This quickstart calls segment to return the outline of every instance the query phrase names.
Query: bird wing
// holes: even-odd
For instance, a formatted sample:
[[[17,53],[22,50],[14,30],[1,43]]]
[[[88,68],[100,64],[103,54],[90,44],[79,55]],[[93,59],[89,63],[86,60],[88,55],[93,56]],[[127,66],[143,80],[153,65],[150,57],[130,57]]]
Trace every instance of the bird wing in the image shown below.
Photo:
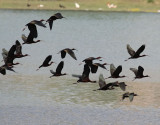
[[[66,52],[67,51],[63,50],[61,52],[61,57],[62,59],[65,58],[66,54]]]
[[[64,18],[61,13],[56,13],[54,16],[58,19],[60,19]]]
[[[0,69],[0,73],[4,75],[6,75],[6,69],[5,68],[1,66]]]
[[[2,52],[3,61],[6,62],[8,54],[8,51],[4,48],[3,47]]]
[[[131,103],[132,102],[134,97],[134,93],[130,93],[129,95],[129,99]]]
[[[88,65],[86,64],[85,63],[84,68],[82,75],[82,79],[89,78],[90,69]]]
[[[145,49],[145,45],[144,44],[136,51],[135,56],[139,56],[144,50]]]
[[[102,73],[101,75],[100,73],[99,78],[99,87],[101,88],[105,86],[106,84],[105,80]]]
[[[58,65],[56,69],[56,73],[59,74],[61,74],[62,68],[63,70],[64,62],[62,60]]]
[[[137,72],[139,71],[135,68],[130,68],[130,70],[134,72],[135,76],[137,76]]]
[[[52,30],[53,20],[50,20],[49,23],[50,30]]]
[[[32,23],[28,24],[28,29],[30,30],[30,34],[34,37],[32,38],[37,38],[38,35],[36,25],[34,24],[30,24]]]
[[[46,65],[51,61],[52,57],[52,55],[50,55],[47,57],[46,58],[43,63],[42,65]]]
[[[112,75],[116,77],[120,75],[118,74],[120,74],[122,70],[122,66],[121,65],[117,67],[115,71],[114,71]]]
[[[119,86],[124,92],[126,90],[126,86],[124,82],[120,82],[119,85]]]
[[[135,51],[131,48],[129,44],[127,44],[127,50],[128,52],[131,56],[132,58],[135,54]]]
[[[27,38],[26,43],[32,43],[33,41],[33,36],[30,32]]]
[[[8,57],[14,57],[14,54],[16,50],[16,45],[12,45],[12,46],[9,51],[8,53]]]
[[[57,73],[52,70],[49,71],[54,75],[54,74]]]
[[[74,50],[68,49],[66,51],[73,59],[77,60],[77,59],[74,52],[72,51]]]
[[[38,21],[39,20],[34,20],[30,22],[30,23],[34,22],[33,23],[39,26],[45,27],[46,28],[45,24],[41,22],[43,21],[42,20]]]
[[[17,39],[16,41],[16,53],[17,55],[21,55],[22,53],[22,47],[19,41]]]
[[[98,66],[96,64],[92,64],[91,67],[91,71],[92,73],[96,73],[98,69]]]
[[[115,64],[111,64],[110,66],[110,70],[111,76],[113,74],[116,69],[114,65]]]
[[[144,68],[141,66],[138,67],[137,76],[141,77],[142,75],[143,77]]]
[[[24,42],[28,41],[27,40],[27,38],[23,33],[21,37]]]

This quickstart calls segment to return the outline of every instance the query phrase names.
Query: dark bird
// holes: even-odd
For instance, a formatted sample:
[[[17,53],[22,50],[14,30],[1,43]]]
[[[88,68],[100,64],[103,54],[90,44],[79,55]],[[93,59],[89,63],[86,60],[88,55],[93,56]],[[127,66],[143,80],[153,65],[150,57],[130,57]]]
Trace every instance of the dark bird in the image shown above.
[[[102,74],[100,74],[99,79],[99,87],[101,87],[97,90],[111,90],[115,88],[113,87],[120,87],[124,92],[126,88],[126,84],[123,82],[118,82],[118,81],[106,84],[105,80]]]
[[[42,40],[33,41],[35,40],[33,40],[33,36],[29,34],[27,38],[23,33],[22,36],[22,40],[25,42],[21,44],[29,44],[36,43],[42,41]]]
[[[60,9],[61,8],[65,8],[65,6],[61,4],[59,4]]]
[[[0,73],[4,75],[6,75],[6,70],[4,66],[1,66],[0,69]]]
[[[23,56],[22,51],[22,47],[19,41],[17,39],[15,43],[16,47],[16,51],[15,58],[21,58],[26,56],[30,56],[28,54],[24,54]]]
[[[46,28],[46,25],[42,22],[46,20],[42,19],[40,20],[33,20],[29,23],[34,24],[35,24],[39,26],[41,26],[45,28]]]
[[[86,62],[84,63],[90,66],[93,64],[93,60],[97,60],[103,58],[101,57],[95,57],[97,58],[93,57],[90,57],[85,59],[81,62]]]
[[[13,63],[13,61],[15,58],[16,45],[12,45],[12,46],[9,51],[6,59],[5,58],[6,62],[5,60],[5,65],[8,66],[18,65],[20,63]]]
[[[50,62],[52,58],[52,55],[49,55],[48,57],[47,56],[43,63],[42,63],[42,65],[39,66],[39,68],[37,70],[39,70],[41,67],[47,67],[50,66],[51,64],[55,62]],[[50,62],[50,63],[49,62]]]
[[[64,64],[64,62],[62,60],[58,65],[56,69],[56,72],[55,72],[52,70],[49,71],[54,75],[50,76],[50,78],[54,76],[59,76],[66,75],[66,73],[64,73],[62,74],[61,72],[63,68]]]
[[[115,67],[112,63],[110,66],[110,70],[111,76],[107,78],[120,78],[127,77],[123,75],[124,76],[119,76],[119,75],[122,71],[122,66],[120,64],[116,69]]]
[[[98,67],[100,67],[107,70],[108,69],[104,66],[106,65],[110,65],[106,63],[102,64],[98,63],[95,63],[91,65],[91,71],[92,73],[96,73],[98,69]]]
[[[122,95],[122,100],[123,100],[128,97],[129,97],[130,102],[132,102],[134,97],[135,96],[139,96],[137,94],[133,93],[131,93],[127,92]]]
[[[76,82],[89,82],[94,83],[97,81],[91,81],[89,78],[90,71],[90,67],[86,64],[85,63],[82,75],[78,75],[72,74],[73,77],[77,77],[80,79]]]
[[[149,56],[147,55],[140,55],[144,50],[145,49],[145,45],[142,45],[136,52],[131,48],[129,44],[127,44],[127,50],[131,57],[130,57],[126,60],[125,61],[129,60],[130,59],[135,59],[140,57]]]
[[[143,76],[145,75],[143,75],[144,69],[142,66],[138,66],[138,69],[134,68],[130,68],[130,70],[134,72],[135,76],[135,79],[141,79],[139,78],[150,77],[147,75]]]
[[[55,21],[55,20],[64,18],[66,17],[63,17],[61,13],[57,13],[55,14],[49,18],[46,22],[48,22],[50,27],[50,31],[52,29],[53,21]]]
[[[77,49],[72,48],[74,49],[72,49],[66,48],[64,49],[59,52],[58,53],[58,54],[61,53],[61,57],[62,59],[65,58],[67,52],[73,59],[77,60],[77,59],[74,52],[72,51]]]

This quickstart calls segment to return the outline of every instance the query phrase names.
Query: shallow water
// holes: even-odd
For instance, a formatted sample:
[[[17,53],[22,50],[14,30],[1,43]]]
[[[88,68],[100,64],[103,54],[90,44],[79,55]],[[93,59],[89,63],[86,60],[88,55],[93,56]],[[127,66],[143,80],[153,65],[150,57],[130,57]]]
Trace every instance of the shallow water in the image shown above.
[[[21,116],[21,112],[25,112],[27,116],[33,113],[34,116],[30,123],[26,121],[26,124],[38,124],[38,122],[43,124],[43,122],[36,121],[36,117],[40,118],[44,117],[50,121],[44,123],[49,124],[53,122],[52,117],[47,116],[53,114],[52,110],[57,109],[57,122],[54,118],[54,124],[80,124],[81,122],[80,115],[83,119],[86,117],[91,120],[82,122],[87,125],[89,121],[93,121],[94,124],[98,123],[95,118],[100,116],[99,124],[104,122],[102,115],[111,115],[111,116],[123,114],[121,118],[127,117],[127,119],[134,118],[133,122],[130,124],[145,124],[149,123],[154,125],[160,122],[157,117],[159,114],[160,100],[159,102],[160,94],[160,59],[159,55],[160,53],[159,46],[160,37],[159,32],[160,18],[159,14],[153,13],[146,13],[102,12],[83,12],[63,11],[61,12],[67,19],[58,20],[54,22],[52,31],[47,28],[37,27],[39,35],[38,39],[44,40],[42,42],[35,44],[23,46],[23,53],[31,55],[31,56],[20,59],[16,59],[15,62],[19,62],[23,65],[17,65],[15,69],[17,73],[13,73],[8,71],[6,76],[0,76],[0,103],[1,107],[0,115],[9,117],[3,119],[3,124],[7,119],[9,124],[14,115],[14,112],[20,112],[15,116],[18,124],[25,120],[26,115]],[[127,91],[136,93],[139,95],[130,103],[128,99],[121,101],[121,96],[124,92],[118,88],[112,91],[92,91],[99,88],[98,83],[92,84],[73,84],[78,80],[70,75],[73,74],[81,74],[84,66],[79,64],[82,60],[91,56],[100,56],[105,57],[101,63],[115,63],[115,66],[122,65],[123,69],[121,75],[127,75],[127,78],[119,79],[109,79],[105,82],[117,81],[115,80],[127,82]],[[46,19],[57,11],[30,11],[8,10],[0,10],[0,17],[1,21],[0,26],[1,42],[0,50],[3,48],[9,49],[17,39],[21,42],[21,34],[25,34],[28,35],[28,29],[22,32],[25,24],[34,19]],[[73,60],[68,54],[64,60],[64,68],[62,72],[66,72],[68,75],[62,77],[48,78],[51,74],[49,70],[51,69],[55,70],[58,63],[62,60],[58,52],[63,49],[68,47],[78,49],[75,53],[77,57],[77,61]],[[124,60],[128,58],[129,56],[126,49],[126,44],[130,44],[135,51],[143,44],[147,45],[143,53],[150,56],[134,60],[130,60],[126,62]],[[148,75],[151,77],[133,81],[134,74],[128,69],[131,67],[136,68],[140,65],[144,67],[144,75]],[[56,63],[47,68],[43,68],[36,72],[36,70],[46,57],[51,54]],[[100,73],[107,77],[110,75],[109,71],[104,70],[99,68],[97,74],[91,74],[90,76],[92,80],[97,80]],[[113,122],[113,118],[109,117],[109,124],[127,124],[127,120],[125,119],[118,123],[117,120]],[[70,110],[70,115],[75,115],[74,120],[72,120],[72,116],[66,116],[67,114]],[[138,117],[137,112],[142,119],[138,121]],[[36,114],[40,114],[45,112],[46,114],[37,116]],[[58,119],[60,116],[65,118]],[[19,119],[24,116],[23,120]],[[124,114],[129,114],[128,117]],[[142,122],[147,119],[149,119],[145,122]],[[44,109],[40,110],[42,106]],[[98,114],[94,116],[95,112]],[[67,118],[71,120],[66,120]]]

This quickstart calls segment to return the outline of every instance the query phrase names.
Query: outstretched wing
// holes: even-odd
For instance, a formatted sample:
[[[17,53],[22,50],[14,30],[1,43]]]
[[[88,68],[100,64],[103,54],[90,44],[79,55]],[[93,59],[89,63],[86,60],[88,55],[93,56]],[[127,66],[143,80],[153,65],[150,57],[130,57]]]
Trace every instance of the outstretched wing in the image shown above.
[[[27,38],[23,33],[21,37],[24,42],[28,41],[27,40]]]
[[[43,63],[43,65],[47,65],[51,60],[52,59],[52,55],[50,55],[47,57],[46,58]]]
[[[119,86],[124,92],[126,90],[126,86],[124,82],[120,82],[119,85]]]
[[[85,63],[84,68],[81,79],[89,78],[90,69],[87,63],[86,65]]]
[[[118,77],[122,70],[122,66],[121,65],[117,67],[115,71],[114,71],[112,75],[116,77]]]
[[[30,29],[30,34],[34,37],[32,38],[37,38],[38,35],[36,25],[34,24],[29,23],[28,26],[29,31]]]
[[[64,62],[62,60],[58,65],[56,69],[56,73],[59,74],[61,74],[62,68],[63,70]]]
[[[128,52],[131,56],[132,58],[135,54],[135,51],[131,48],[129,44],[127,44],[127,50]]]
[[[113,74],[114,73],[116,69],[113,63],[112,65],[111,63],[110,68],[110,72],[112,76]]]
[[[61,57],[62,59],[65,58],[66,54],[66,52],[67,51],[63,50],[61,52]]]
[[[145,45],[144,44],[136,51],[135,56],[139,56],[144,50],[145,49]]]
[[[132,102],[134,97],[134,93],[130,93],[129,95],[129,99],[131,103]]]
[[[57,73],[52,70],[49,71],[54,75],[54,74]]]
[[[77,60],[77,59],[74,52],[72,51],[74,50],[68,49],[66,51],[73,59]]]
[[[137,72],[139,71],[135,68],[130,68],[130,70],[134,72],[135,76],[137,76]]]
[[[19,41],[17,39],[16,41],[16,53],[17,55],[21,55],[22,53],[22,47]]]
[[[91,71],[92,73],[96,73],[98,69],[98,66],[96,64],[92,64],[91,67]]]
[[[143,77],[144,68],[141,66],[139,66],[138,69],[137,76],[141,77],[142,75]]]
[[[99,87],[101,88],[105,86],[106,84],[105,80],[102,73],[101,75],[100,73],[99,78]]]

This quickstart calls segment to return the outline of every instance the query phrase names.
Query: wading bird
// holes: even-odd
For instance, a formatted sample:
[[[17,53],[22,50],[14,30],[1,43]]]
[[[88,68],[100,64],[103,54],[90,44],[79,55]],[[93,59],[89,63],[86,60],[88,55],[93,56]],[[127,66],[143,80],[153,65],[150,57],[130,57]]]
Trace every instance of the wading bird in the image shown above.
[[[48,22],[50,27],[50,30],[52,30],[53,21],[55,21],[55,20],[64,18],[66,17],[63,17],[61,13],[57,13],[55,14],[49,18],[46,22]]]
[[[145,75],[143,75],[144,69],[142,66],[138,66],[138,69],[134,68],[130,68],[130,70],[134,72],[135,76],[135,79],[141,79],[139,78],[150,77],[147,75],[143,76]]]
[[[115,88],[113,87],[120,87],[124,92],[126,88],[126,84],[123,82],[118,82],[118,81],[106,84],[105,80],[102,74],[100,74],[99,77],[99,87],[101,87],[97,90],[111,90]]]
[[[107,78],[120,78],[127,77],[123,75],[124,76],[119,76],[119,75],[122,71],[122,66],[120,64],[116,69],[115,67],[112,63],[110,66],[110,70],[111,76]]]
[[[76,82],[87,82],[96,83],[96,81],[91,81],[89,78],[90,71],[90,67],[86,64],[85,63],[82,75],[78,75],[72,74],[73,77],[77,77],[80,79]]]
[[[41,67],[47,67],[50,66],[51,64],[55,62],[50,62],[52,58],[52,55],[47,56],[43,63],[42,63],[42,65],[39,66],[39,68],[37,70],[39,70]],[[50,62],[50,63],[49,62]]]
[[[67,52],[73,59],[77,60],[77,59],[73,51],[73,50],[77,50],[73,48],[73,49],[66,48],[64,49],[59,52],[58,53],[58,54],[61,53],[61,57],[62,59],[65,58]]]
[[[130,57],[126,60],[125,61],[129,60],[130,59],[135,59],[140,57],[149,56],[147,55],[140,55],[144,50],[145,49],[145,45],[142,45],[136,52],[131,48],[129,44],[127,44],[127,50],[131,57]]]
[[[134,97],[135,96],[139,96],[137,94],[133,93],[131,93],[127,92],[122,95],[122,100],[123,100],[128,97],[129,97],[130,102],[132,102]]]
[[[62,74],[61,72],[63,68],[64,64],[64,62],[62,60],[58,65],[56,69],[56,72],[55,72],[52,70],[49,71],[54,75],[50,76],[50,78],[55,76],[59,76],[66,75],[66,73],[64,73]]]

